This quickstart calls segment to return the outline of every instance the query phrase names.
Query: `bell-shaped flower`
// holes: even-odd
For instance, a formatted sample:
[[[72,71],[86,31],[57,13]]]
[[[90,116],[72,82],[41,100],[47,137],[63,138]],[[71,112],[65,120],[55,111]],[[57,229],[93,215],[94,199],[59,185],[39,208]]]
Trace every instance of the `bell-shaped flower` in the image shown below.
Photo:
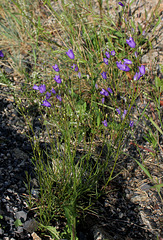
[[[78,76],[80,80],[81,77],[81,72],[78,72]]]
[[[43,85],[40,85],[39,88],[40,93],[44,93],[46,91],[46,87],[43,83]]]
[[[100,94],[105,96],[109,96],[109,93],[104,89],[102,89],[100,93]]]
[[[113,93],[112,89],[108,87],[107,89],[109,93],[110,91],[111,95]]]
[[[56,98],[61,102],[62,100],[61,96],[57,95],[56,94]]]
[[[136,72],[133,78],[134,81],[139,80],[141,76],[140,72]]]
[[[132,64],[132,61],[128,59],[123,59],[125,65],[126,64]]]
[[[124,4],[122,2],[118,2],[119,5],[123,7],[124,7]]]
[[[135,122],[131,120],[129,124],[130,127],[133,127],[134,123]]]
[[[116,64],[119,69],[123,71],[127,71],[125,72],[130,71],[130,68],[126,65],[121,63],[121,60],[119,63],[117,60]]]
[[[53,94],[56,94],[56,92],[53,87],[51,91]]]
[[[51,97],[51,93],[49,92],[47,92],[46,95],[46,99],[49,99]]]
[[[58,72],[59,72],[59,68],[57,64],[53,65],[55,66],[52,66],[55,71]]]
[[[143,36],[146,34],[145,29],[142,33]]]
[[[39,86],[35,85],[33,87],[34,90],[39,90]]]
[[[51,104],[46,100],[44,100],[42,105],[47,107],[51,107]]]
[[[74,59],[75,57],[73,52],[74,51],[70,49],[66,52],[67,56],[71,59]]]
[[[4,57],[4,55],[2,51],[0,51],[0,57]]]
[[[105,120],[103,121],[102,122],[105,127],[109,126],[108,125],[107,120]]]
[[[108,73],[103,71],[101,74],[103,78],[103,79],[107,79],[106,73]]]
[[[115,56],[115,51],[113,49],[111,52],[112,57],[113,56]]]
[[[135,48],[136,46],[136,44],[132,37],[128,38],[130,39],[126,39],[126,43],[132,48]]]
[[[139,66],[139,70],[142,76],[143,75],[145,74],[145,66],[143,65],[142,64],[140,68]]]
[[[59,85],[62,81],[59,75],[55,75],[55,77],[53,78]]]
[[[103,98],[101,99],[102,103],[103,105],[105,101],[105,98]]]
[[[119,115],[121,114],[121,111],[118,107],[116,110]]]
[[[108,65],[108,59],[107,58],[103,58],[104,63],[107,65]]]
[[[105,54],[108,59],[110,58],[110,56],[109,52],[106,52]]]
[[[126,111],[125,109],[122,115],[122,119],[124,119],[127,113],[127,109]]]
[[[70,67],[76,71],[78,71],[79,70],[77,65],[75,64],[74,64]]]

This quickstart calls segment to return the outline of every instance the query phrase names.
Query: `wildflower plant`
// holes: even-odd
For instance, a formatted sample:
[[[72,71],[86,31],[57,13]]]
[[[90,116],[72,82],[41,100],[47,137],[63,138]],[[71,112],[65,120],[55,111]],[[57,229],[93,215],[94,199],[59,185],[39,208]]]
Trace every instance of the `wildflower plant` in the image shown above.
[[[58,42],[54,42],[51,35],[52,27],[42,26],[41,19],[36,23],[36,19],[29,17],[23,11],[19,0],[15,6],[27,19],[36,31],[27,31],[27,36],[32,40],[29,52],[33,62],[32,72],[42,72],[32,78],[26,73],[26,87],[22,94],[30,107],[36,106],[39,113],[39,117],[42,128],[40,132],[36,134],[29,111],[22,106],[21,100],[17,96],[17,102],[28,126],[29,130],[28,135],[33,148],[33,157],[39,189],[38,199],[30,198],[29,205],[35,206],[38,221],[42,229],[51,229],[51,235],[53,236],[55,225],[59,218],[66,219],[69,231],[69,239],[76,240],[76,223],[84,211],[90,208],[102,193],[100,182],[101,180],[105,189],[108,183],[112,180],[118,159],[124,145],[124,139],[128,136],[128,132],[134,130],[135,124],[132,115],[132,111],[136,99],[139,94],[138,90],[142,80],[146,77],[146,68],[140,62],[141,51],[139,49],[140,42],[135,30],[131,36],[130,32],[131,28],[128,15],[126,16],[124,1],[118,3],[127,21],[124,20],[125,28],[123,29],[114,22],[107,13],[102,13],[102,6],[99,4],[100,14],[95,13],[92,9],[87,6],[85,1],[81,1],[81,5],[72,0],[67,4],[61,4],[61,13],[54,10],[50,1],[45,1],[48,13],[57,22],[56,32],[59,38]],[[40,55],[40,60],[35,53],[35,49],[31,47],[36,41],[36,49]],[[45,142],[45,148],[41,149],[41,141]],[[103,158],[104,148],[108,149]],[[0,50],[0,57],[4,56]],[[44,43],[43,48],[38,46]],[[125,103],[121,99],[126,98]],[[119,93],[122,98],[118,98]],[[100,151],[97,150],[100,145]]]

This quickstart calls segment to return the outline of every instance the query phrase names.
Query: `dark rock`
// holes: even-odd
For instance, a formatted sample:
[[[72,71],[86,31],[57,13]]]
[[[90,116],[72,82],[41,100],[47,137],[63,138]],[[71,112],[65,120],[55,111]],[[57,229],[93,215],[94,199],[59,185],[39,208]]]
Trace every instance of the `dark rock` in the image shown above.
[[[6,66],[4,70],[6,74],[10,74],[14,72],[15,71],[11,68],[7,67]]]
[[[23,226],[23,227],[27,232],[31,233],[37,230],[38,226],[38,223],[33,219],[29,219],[31,220],[26,221]]]

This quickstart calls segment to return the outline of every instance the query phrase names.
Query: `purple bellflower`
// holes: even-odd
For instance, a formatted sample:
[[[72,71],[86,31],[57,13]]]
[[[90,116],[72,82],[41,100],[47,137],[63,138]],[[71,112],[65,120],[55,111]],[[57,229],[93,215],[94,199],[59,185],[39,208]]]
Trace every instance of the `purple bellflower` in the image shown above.
[[[100,94],[105,96],[109,96],[109,93],[104,89],[102,89],[100,93]]]
[[[121,114],[121,111],[118,107],[116,110],[119,115]]]
[[[143,65],[142,64],[140,68],[139,66],[139,70],[142,76],[143,75],[145,74],[145,66]]]
[[[70,49],[66,52],[67,56],[71,59],[74,59],[75,57],[73,52],[74,51]]]
[[[105,127],[109,126],[108,125],[106,120],[105,120],[103,121],[102,122]]]
[[[133,127],[134,123],[135,122],[131,120],[129,124],[130,127]]]
[[[136,44],[132,37],[128,38],[130,39],[126,39],[126,43],[132,48],[135,48],[136,46]]]
[[[74,64],[70,67],[73,69],[77,72],[79,70],[77,65],[75,64]]]
[[[46,99],[49,99],[51,97],[51,93],[49,92],[47,92],[46,95]]]
[[[131,106],[131,109],[133,109],[133,106]],[[130,108],[130,103],[129,106]]]
[[[109,52],[106,52],[105,54],[108,59],[110,58],[110,56]]]
[[[143,36],[146,34],[145,29],[142,33]]]
[[[39,86],[35,85],[33,87],[34,90],[39,90]]]
[[[133,78],[134,81],[139,80],[141,76],[140,72],[136,72]]]
[[[60,76],[59,75],[55,75],[55,77],[53,79],[59,84],[62,82]]]
[[[112,57],[113,56],[115,56],[115,51],[113,49],[111,52]]]
[[[135,52],[135,56],[137,59],[138,55],[137,51],[135,51]]]
[[[134,34],[135,30],[135,29],[133,28],[131,29]]]
[[[105,98],[103,98],[101,99],[102,103],[103,105],[105,101]]]
[[[111,88],[107,88],[108,92],[112,94],[113,92]]]
[[[44,100],[42,105],[47,107],[51,107],[51,104],[46,100]]]
[[[40,93],[44,93],[46,91],[46,87],[43,83],[43,85],[40,85],[39,88]]]
[[[56,92],[53,87],[51,91],[53,94],[56,94]]]
[[[122,115],[122,119],[124,119],[127,113],[127,109],[126,111],[125,109]]]
[[[96,84],[95,83],[95,88],[98,89],[98,85]]]
[[[128,59],[123,59],[125,65],[126,64],[132,64],[132,61]]]
[[[101,74],[103,78],[103,79],[107,79],[106,72],[103,71]]]
[[[118,2],[119,5],[123,7],[124,7],[124,4],[122,2]]]
[[[80,80],[81,77],[81,72],[78,72],[78,76]]]
[[[61,102],[62,100],[61,96],[57,95],[56,94],[56,98]]]
[[[55,66],[52,66],[55,71],[58,72],[59,72],[59,68],[57,64],[53,65]]]
[[[103,58],[104,63],[107,65],[108,65],[108,59],[107,58]]]
[[[121,63],[121,60],[119,63],[117,60],[116,64],[119,69],[123,71],[127,71],[125,72],[130,71],[130,68],[126,65]]]
[[[4,55],[2,51],[0,51],[0,57],[4,57]]]

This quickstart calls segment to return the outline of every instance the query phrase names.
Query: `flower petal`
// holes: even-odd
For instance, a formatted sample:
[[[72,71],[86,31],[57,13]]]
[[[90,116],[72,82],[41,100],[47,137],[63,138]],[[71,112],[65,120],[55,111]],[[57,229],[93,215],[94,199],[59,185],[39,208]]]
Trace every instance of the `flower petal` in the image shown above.
[[[75,57],[72,49],[70,49],[66,52],[67,56],[71,59],[74,59]]]
[[[46,100],[44,100],[42,105],[47,107],[51,107],[51,104]]]
[[[128,38],[130,39],[126,39],[126,43],[132,48],[135,48],[136,46],[136,44],[132,37]]]
[[[55,66],[52,66],[55,71],[58,72],[59,72],[59,68],[57,64],[53,65]]]

